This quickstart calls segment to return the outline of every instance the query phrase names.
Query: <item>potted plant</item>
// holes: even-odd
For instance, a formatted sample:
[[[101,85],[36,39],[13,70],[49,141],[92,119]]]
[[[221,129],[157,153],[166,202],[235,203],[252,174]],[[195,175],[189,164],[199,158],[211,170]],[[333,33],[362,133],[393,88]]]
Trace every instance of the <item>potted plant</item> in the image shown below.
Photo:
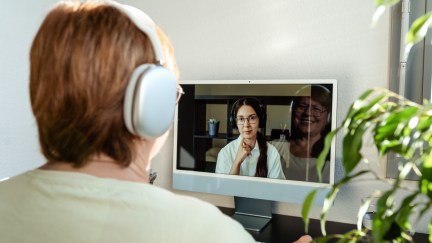
[[[356,100],[352,103],[342,124],[333,131],[327,135],[324,148],[318,159],[317,166],[317,174],[321,177],[320,172],[330,148],[331,142],[337,134],[342,133],[342,164],[345,171],[345,176],[333,185],[325,200],[320,217],[323,237],[314,239],[319,242],[325,242],[331,239],[339,239],[343,242],[356,242],[363,240],[374,242],[397,242],[412,241],[411,234],[412,230],[411,221],[417,212],[417,218],[424,216],[432,207],[432,103],[425,101],[424,105],[412,102],[384,88],[374,88],[366,91]],[[357,229],[340,235],[325,235],[325,222],[329,211],[338,192],[342,186],[362,178],[367,174],[371,175],[372,179],[382,181],[389,184],[389,189],[385,191],[376,191],[363,201],[358,212]],[[398,154],[407,161],[400,168],[396,178],[392,179],[381,178],[376,172],[371,169],[361,170],[357,168],[359,164],[368,162],[361,152],[363,142],[369,137],[382,157],[392,153]],[[412,25],[407,37],[406,54],[408,54],[411,47],[425,36],[432,21],[432,14],[428,13],[416,20]],[[376,210],[372,218],[371,230],[362,227],[362,220],[373,198],[376,198]],[[308,227],[308,216],[316,193],[316,189],[306,197],[303,204],[302,213],[306,231]],[[405,187],[403,180],[410,171],[414,171],[420,178],[416,187]],[[398,0],[376,2],[378,6],[377,12],[382,12],[383,8],[396,4]],[[428,219],[429,223],[429,241],[432,242],[432,219]],[[396,201],[396,194],[401,195],[400,191],[404,191],[401,201]],[[373,20],[376,21],[376,13]]]
[[[321,215],[321,228],[325,236],[325,221],[329,210],[337,194],[341,187],[367,174],[372,175],[374,179],[389,183],[390,189],[386,191],[377,191],[364,201],[358,212],[358,229],[339,236],[328,236],[321,238],[322,242],[335,237],[358,241],[371,233],[373,242],[394,241],[400,242],[406,240],[411,240],[410,234],[412,230],[410,218],[415,211],[419,212],[419,217],[423,216],[432,205],[432,104],[428,103],[421,105],[405,99],[394,93],[383,88],[369,89],[353,103],[349,109],[348,113],[342,124],[326,136],[325,147],[318,159],[317,166],[322,168],[332,140],[339,133],[343,133],[342,150],[342,161],[346,174],[341,180],[333,185],[325,200]],[[372,140],[382,157],[390,153],[396,153],[404,157],[407,161],[395,179],[389,180],[380,177],[372,169],[360,170],[355,170],[358,165],[365,162],[364,156],[361,152],[363,141],[372,132]],[[372,232],[362,227],[362,220],[373,197],[378,197],[375,214],[372,220]],[[405,177],[411,170],[421,177],[416,188],[406,188],[402,183]],[[306,198],[303,205],[302,214],[307,228],[309,211],[316,192],[312,191]],[[402,191],[409,193],[399,202],[395,202],[396,195]],[[432,222],[429,228],[432,230]]]
[[[208,121],[208,132],[210,136],[216,136],[218,134],[219,126],[220,122],[216,119],[214,118],[210,118]]]

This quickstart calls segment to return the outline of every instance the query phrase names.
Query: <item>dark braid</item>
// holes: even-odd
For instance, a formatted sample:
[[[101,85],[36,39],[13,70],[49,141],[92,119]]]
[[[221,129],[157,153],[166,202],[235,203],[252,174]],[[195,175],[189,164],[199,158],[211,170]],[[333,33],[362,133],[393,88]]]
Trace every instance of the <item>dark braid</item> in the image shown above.
[[[267,159],[267,148],[268,150],[267,142],[264,136],[259,132],[257,132],[257,140],[260,152],[260,153],[257,164],[256,169],[255,177],[265,177],[266,179],[268,172]]]
[[[235,118],[239,109],[244,105],[247,105],[252,107],[259,119],[259,127],[264,129],[266,122],[266,115],[265,110],[260,106],[262,106],[261,102],[257,99],[252,97],[246,97],[238,99],[234,104],[231,113],[232,118],[231,122],[234,122],[235,129],[237,126],[235,123]],[[268,169],[267,162],[268,161],[267,154],[267,148],[268,150],[267,142],[264,136],[259,132],[257,132],[257,140],[260,152],[257,164],[256,169],[255,177],[262,177],[266,178],[268,173]]]

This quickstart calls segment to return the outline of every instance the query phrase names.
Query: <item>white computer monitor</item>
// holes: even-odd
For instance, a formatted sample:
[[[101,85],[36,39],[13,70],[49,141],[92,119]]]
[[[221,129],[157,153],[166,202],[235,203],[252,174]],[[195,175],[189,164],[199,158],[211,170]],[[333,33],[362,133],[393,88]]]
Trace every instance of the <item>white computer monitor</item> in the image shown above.
[[[323,138],[328,132],[336,127],[337,81],[333,79],[290,79],[286,80],[192,80],[180,81],[185,93],[177,107],[174,134],[173,188],[181,190],[235,196],[236,210],[235,218],[251,230],[261,230],[269,220],[251,219],[244,215],[256,214],[271,219],[271,202],[277,201],[301,204],[310,191],[317,188],[327,188],[334,183],[335,161],[335,146],[333,142],[323,173],[323,181],[318,181],[314,164],[317,155],[322,147],[322,141],[313,143],[314,130],[321,119],[320,137]],[[233,175],[217,172],[218,155],[225,145],[237,139],[240,133],[234,124],[236,118],[232,109],[233,105],[239,98],[252,98],[259,101],[266,114],[265,123],[259,130],[269,144],[277,149],[285,180],[280,178],[257,177],[253,175]],[[219,121],[217,134],[209,134],[208,121],[212,117]],[[328,190],[323,189],[318,192],[315,203],[322,204]],[[309,147],[298,152],[299,144]]]

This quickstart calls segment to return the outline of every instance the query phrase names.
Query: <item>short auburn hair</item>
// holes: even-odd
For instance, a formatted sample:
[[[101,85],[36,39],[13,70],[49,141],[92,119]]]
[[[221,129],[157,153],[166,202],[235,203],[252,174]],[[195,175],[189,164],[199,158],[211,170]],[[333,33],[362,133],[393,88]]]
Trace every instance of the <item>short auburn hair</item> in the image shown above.
[[[83,166],[90,156],[97,154],[106,154],[124,166],[128,166],[134,157],[133,141],[136,137],[127,131],[123,119],[123,104],[126,87],[134,68],[144,63],[156,63],[152,46],[148,37],[122,12],[106,3],[100,2],[83,2],[60,2],[48,13],[36,35],[32,44],[30,54],[30,94],[32,109],[37,122],[40,143],[43,155],[50,161],[59,161],[71,163],[77,167]]]

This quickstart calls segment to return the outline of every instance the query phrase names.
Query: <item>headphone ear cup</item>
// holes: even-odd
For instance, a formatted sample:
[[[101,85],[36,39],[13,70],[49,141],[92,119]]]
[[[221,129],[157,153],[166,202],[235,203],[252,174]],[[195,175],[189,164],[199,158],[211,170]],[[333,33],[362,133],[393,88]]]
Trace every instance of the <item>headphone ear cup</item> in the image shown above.
[[[163,135],[170,127],[174,118],[176,102],[177,82],[173,73],[164,67],[152,64],[143,64],[135,69],[128,84],[126,91],[124,105],[124,122],[129,132],[142,138],[150,139]]]
[[[232,129],[238,129],[236,122],[235,111],[236,110],[234,110],[237,104],[240,99],[239,99],[235,101],[232,106],[229,118],[229,121]]]

